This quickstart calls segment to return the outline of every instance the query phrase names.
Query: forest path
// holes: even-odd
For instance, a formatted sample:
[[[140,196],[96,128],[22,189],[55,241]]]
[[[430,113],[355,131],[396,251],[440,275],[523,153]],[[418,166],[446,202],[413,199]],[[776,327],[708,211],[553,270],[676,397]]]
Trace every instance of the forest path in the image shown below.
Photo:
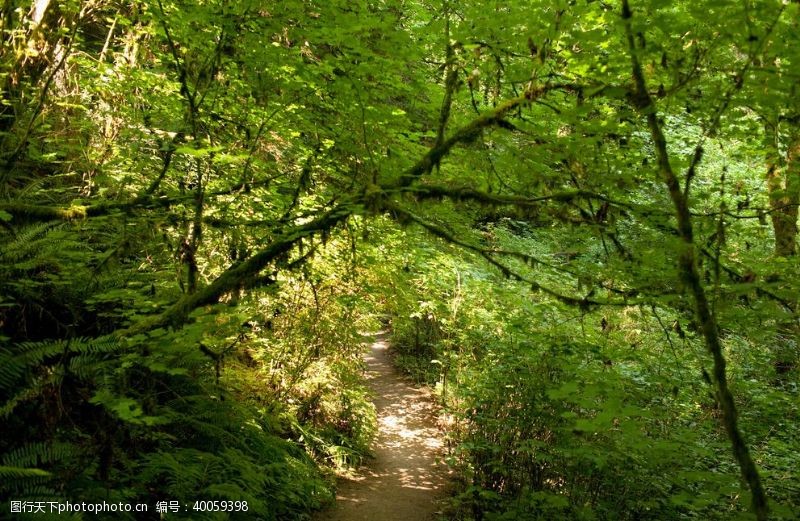
[[[367,366],[366,380],[374,395],[379,432],[373,448],[375,457],[359,470],[356,478],[339,480],[336,502],[331,508],[318,514],[315,519],[319,521],[426,521],[435,520],[440,509],[439,500],[444,497],[447,480],[447,467],[439,460],[442,450],[442,437],[436,425],[436,406],[427,389],[416,387],[397,374],[388,353],[388,344],[383,334],[378,332],[365,359]]]

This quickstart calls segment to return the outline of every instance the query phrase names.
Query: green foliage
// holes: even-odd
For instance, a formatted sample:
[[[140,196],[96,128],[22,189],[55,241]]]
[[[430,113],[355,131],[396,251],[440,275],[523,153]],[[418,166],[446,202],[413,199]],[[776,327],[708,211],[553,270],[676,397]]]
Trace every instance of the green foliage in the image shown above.
[[[720,409],[699,376],[708,364],[694,333],[681,330],[682,319],[669,310],[633,306],[580,313],[531,298],[513,284],[504,282],[473,259],[444,246],[409,259],[381,277],[392,277],[392,292],[384,305],[391,318],[397,360],[403,368],[435,385],[445,409],[451,448],[449,461],[461,474],[461,488],[451,507],[451,516],[461,519],[729,519],[747,512],[734,462],[717,426]],[[770,380],[755,377],[771,373],[772,356],[756,347],[759,340],[726,337],[733,375],[748,370],[750,384],[736,386],[739,399],[751,405],[741,418],[748,432],[764,442],[755,445],[755,455],[762,462],[765,476],[792,474],[793,456],[777,454],[770,446],[784,447],[783,437],[796,430],[797,409],[792,398]],[[767,477],[775,519],[792,519],[795,491],[786,480]],[[492,231],[519,246],[529,234],[507,222]],[[383,242],[413,240],[413,231],[385,234]],[[786,420],[764,418],[778,411]],[[525,248],[531,252],[547,247],[541,244]],[[776,474],[766,469],[776,464]]]
[[[799,391],[797,222],[800,203],[796,2],[438,2],[152,1],[5,2],[0,10],[0,421],[0,499],[248,500],[250,517],[300,520],[332,498],[332,475],[364,461],[375,432],[375,412],[362,379],[362,333],[377,330],[376,315],[387,317],[398,366],[439,391],[452,450],[448,455],[461,480],[450,514],[465,519],[729,519],[754,515],[789,520],[798,510]]]

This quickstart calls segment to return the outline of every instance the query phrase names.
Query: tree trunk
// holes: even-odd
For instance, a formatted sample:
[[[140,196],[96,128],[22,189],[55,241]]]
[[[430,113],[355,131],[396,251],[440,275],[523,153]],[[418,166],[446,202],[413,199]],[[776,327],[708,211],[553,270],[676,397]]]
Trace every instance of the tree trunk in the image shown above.
[[[780,165],[777,149],[769,159],[767,175],[767,185],[769,197],[771,216],[775,239],[775,254],[780,257],[787,257],[795,255],[797,251],[796,241],[798,233],[798,205],[800,201],[800,138],[794,138],[790,146],[785,165]]]
[[[794,257],[797,253],[798,219],[798,205],[800,201],[800,136],[794,135],[790,143],[785,162],[782,166],[777,146],[772,147],[772,155],[769,159],[767,181],[772,223],[775,237],[775,255],[779,257]],[[799,307],[796,298],[791,303],[794,312],[792,318],[777,325],[779,337],[784,337],[784,341],[777,342],[773,364],[775,370],[776,382],[780,383],[786,374],[796,368],[800,355],[793,339],[797,338],[798,330],[796,313]]]

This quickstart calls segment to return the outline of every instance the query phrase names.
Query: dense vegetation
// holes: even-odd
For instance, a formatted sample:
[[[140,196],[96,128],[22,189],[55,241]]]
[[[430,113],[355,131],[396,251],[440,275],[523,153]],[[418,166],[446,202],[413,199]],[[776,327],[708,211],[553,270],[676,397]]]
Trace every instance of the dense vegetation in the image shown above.
[[[0,7],[0,494],[4,517],[12,500],[137,502],[213,500],[248,501],[249,511],[229,514],[236,519],[303,519],[333,499],[333,473],[363,460],[375,430],[374,412],[361,378],[361,333],[389,326],[401,368],[437,389],[458,486],[447,513],[454,519],[796,519],[800,510],[800,371],[797,241],[800,194],[800,6],[795,0],[685,1],[426,2],[413,0],[300,2],[218,1],[5,0]]]

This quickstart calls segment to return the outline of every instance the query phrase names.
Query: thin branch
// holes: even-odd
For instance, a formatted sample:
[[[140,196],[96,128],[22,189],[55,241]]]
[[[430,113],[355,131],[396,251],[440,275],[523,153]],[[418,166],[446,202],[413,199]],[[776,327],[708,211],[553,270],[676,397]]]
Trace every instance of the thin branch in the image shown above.
[[[34,126],[36,119],[43,109],[52,83],[58,73],[65,65],[75,39],[78,28],[78,20],[76,20],[70,33],[67,45],[63,49],[63,53],[59,61],[53,68],[47,78],[42,88],[34,110],[29,119],[25,129],[16,146],[12,152],[4,162],[7,167],[12,165],[24,148],[27,143]]]
[[[434,146],[414,165],[403,173],[398,179],[383,186],[386,189],[394,189],[409,186],[422,176],[428,173],[458,144],[474,141],[483,130],[489,127],[501,124],[505,115],[517,108],[538,99],[546,93],[556,90],[574,91],[578,88],[572,84],[557,83],[537,86],[533,85],[520,96],[507,100],[459,129],[439,144]]]
[[[738,425],[738,415],[735,402],[728,385],[726,366],[727,362],[723,354],[716,317],[710,308],[705,289],[702,284],[696,260],[691,217],[687,200],[688,193],[681,191],[679,181],[672,168],[665,138],[657,114],[657,109],[647,89],[643,69],[639,61],[631,20],[632,13],[628,0],[622,0],[622,20],[628,45],[635,88],[630,98],[633,104],[646,118],[655,149],[660,174],[668,189],[675,211],[679,234],[683,242],[678,261],[680,271],[684,282],[690,290],[695,304],[695,314],[707,348],[713,357],[715,382],[724,424],[743,478],[750,487],[754,512],[758,521],[766,521],[768,514],[767,499],[758,470]],[[730,100],[724,102],[712,121],[714,126]]]
[[[742,88],[746,76],[756,57],[762,50],[785,10],[785,5],[782,5],[773,21],[767,29],[765,34],[760,38],[752,50],[747,59],[735,76],[735,84],[729,89],[705,126],[693,153],[693,157],[687,170],[685,178],[683,197],[688,200],[691,183],[694,177],[697,167],[703,156],[703,145],[708,137],[717,131],[722,117],[728,108],[735,94]]]
[[[577,199],[597,199],[625,208],[630,207],[625,203],[615,201],[601,194],[583,190],[574,190],[559,192],[544,196],[530,197],[496,194],[484,192],[467,187],[449,187],[441,185],[424,184],[406,188],[402,192],[413,194],[419,199],[433,199],[446,197],[456,200],[470,200],[484,204],[497,205],[510,205],[524,207],[534,207],[539,203],[548,201],[565,202]]]
[[[117,332],[116,336],[123,338],[145,333],[154,329],[165,327],[179,327],[188,321],[190,313],[195,309],[207,305],[217,303],[222,296],[254,278],[265,268],[283,255],[287,254],[299,241],[316,233],[328,231],[352,215],[354,206],[340,204],[311,221],[291,229],[274,238],[270,244],[248,259],[230,267],[208,285],[190,294],[186,294],[162,313],[134,324],[128,329]]]
[[[626,306],[636,304],[632,300],[617,301],[603,301],[592,299],[590,294],[584,297],[574,297],[562,294],[522,275],[495,259],[492,255],[512,255],[519,258],[541,263],[539,260],[527,254],[502,250],[498,250],[481,247],[460,239],[442,228],[421,218],[410,211],[388,202],[385,208],[396,216],[401,216],[417,224],[435,236],[480,255],[489,263],[499,269],[501,273],[505,276],[527,284],[534,291],[539,291],[548,295],[565,304],[579,307],[585,310],[593,306]],[[542,263],[554,269],[562,269],[546,263]]]
[[[455,64],[455,50],[450,40],[450,4],[449,0],[444,0],[445,34],[445,45],[446,55],[444,67],[445,75],[445,91],[440,113],[435,144],[436,148],[444,142],[445,131],[449,120],[452,103],[453,94],[457,85],[458,75],[458,70]]]

